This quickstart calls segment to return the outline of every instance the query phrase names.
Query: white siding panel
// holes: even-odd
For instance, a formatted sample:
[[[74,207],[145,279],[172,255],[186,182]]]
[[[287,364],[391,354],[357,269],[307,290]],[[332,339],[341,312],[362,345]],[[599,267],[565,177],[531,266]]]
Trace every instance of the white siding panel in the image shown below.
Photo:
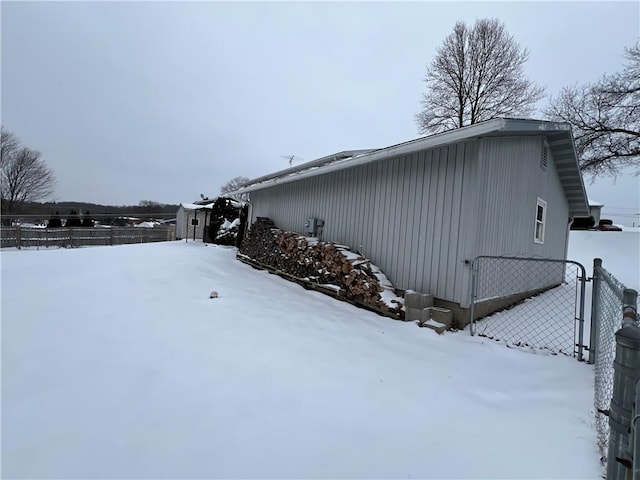
[[[482,139],[480,146],[478,169],[479,184],[487,187],[480,192],[477,210],[480,223],[478,227],[476,255],[491,255],[564,259],[569,208],[552,158],[549,158],[547,170],[540,168],[543,141],[542,137]],[[524,291],[558,283],[562,278],[562,268],[541,271],[533,280],[526,272],[516,273],[505,270],[500,276],[503,280],[503,285],[493,285],[494,291]],[[543,245],[534,242],[535,215],[538,197],[547,202],[546,232]],[[514,269],[514,264],[504,265],[499,268]],[[478,294],[495,295],[480,289]]]
[[[314,217],[325,220],[323,239],[349,245],[355,250],[359,250],[377,264],[398,287],[432,293],[437,297],[459,302],[462,298],[463,278],[467,277],[462,255],[466,252],[459,242],[458,236],[463,233],[464,215],[468,215],[469,195],[463,195],[463,187],[470,182],[472,157],[477,153],[474,142],[417,153],[267,188],[252,192],[252,221],[259,216],[270,217],[278,227],[288,230],[303,232],[305,218]]]
[[[478,229],[479,234],[477,255],[537,256],[547,258],[563,258],[566,238],[566,227],[568,219],[568,203],[554,167],[552,158],[546,171],[539,168],[543,141],[541,137],[506,138],[484,139],[481,143],[479,170],[479,184],[487,186],[481,192],[479,205],[481,222]],[[536,203],[538,196],[548,203],[547,230],[549,236],[542,245],[534,242],[534,224]]]

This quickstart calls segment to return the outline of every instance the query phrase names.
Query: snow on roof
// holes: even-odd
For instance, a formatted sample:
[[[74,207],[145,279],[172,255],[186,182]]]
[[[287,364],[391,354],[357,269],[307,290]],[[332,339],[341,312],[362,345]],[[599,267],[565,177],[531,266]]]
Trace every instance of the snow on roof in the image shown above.
[[[184,210],[212,210],[215,202],[218,198],[213,198],[215,199],[210,199],[205,202],[201,201],[196,202],[192,203],[180,203]],[[243,205],[243,203],[239,201],[226,197],[229,201],[230,205],[236,208],[241,208]]]
[[[378,149],[362,149],[358,150],[350,150],[338,152],[312,161],[307,162],[282,170],[256,178],[242,184],[237,188],[236,192],[241,192],[248,188],[260,183],[285,177],[290,177],[295,176],[302,172],[314,171],[324,167],[350,159],[355,158],[368,153],[376,151]]]
[[[588,201],[589,206],[592,207],[602,207],[605,205],[595,200],[589,198]]]
[[[192,203],[181,203],[180,206],[181,206],[186,210],[210,210],[213,208],[213,204],[214,202],[209,203],[211,204],[201,205],[200,205]]]

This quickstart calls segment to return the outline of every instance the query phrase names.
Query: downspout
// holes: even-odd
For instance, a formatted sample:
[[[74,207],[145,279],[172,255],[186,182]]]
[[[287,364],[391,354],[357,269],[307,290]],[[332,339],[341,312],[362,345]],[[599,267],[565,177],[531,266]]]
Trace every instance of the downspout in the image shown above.
[[[203,243],[207,244],[208,227],[207,226],[207,218],[209,215],[209,214],[208,210],[205,210],[205,217],[203,227]],[[209,216],[209,223],[211,219]]]
[[[568,220],[566,236],[565,243],[564,259],[567,260],[568,254],[569,242],[571,227],[574,221],[574,217],[570,216]]]
[[[246,224],[242,233],[242,237],[237,244],[239,246],[240,242],[246,238],[248,234],[252,221],[253,209],[253,205],[249,202],[250,198],[247,193],[247,200],[242,200],[243,205],[241,208],[240,215],[242,215],[242,211],[245,205],[247,206],[247,213]]]
[[[245,199],[245,203],[248,205],[247,220],[247,224],[244,233],[244,234],[245,239],[248,233],[249,229],[249,228],[252,223],[253,219],[253,205],[250,201],[250,195],[246,201]]]

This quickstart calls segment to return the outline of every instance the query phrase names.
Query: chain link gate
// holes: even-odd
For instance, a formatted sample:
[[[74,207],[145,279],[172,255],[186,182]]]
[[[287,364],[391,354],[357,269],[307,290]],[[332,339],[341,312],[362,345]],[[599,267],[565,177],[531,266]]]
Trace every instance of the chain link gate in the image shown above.
[[[577,357],[579,361],[583,361],[583,349],[589,345],[585,344],[584,313],[585,286],[587,279],[585,268],[579,263],[572,261],[514,257],[480,256],[473,259],[470,314],[470,330],[472,335],[482,336],[514,346],[524,347]]]

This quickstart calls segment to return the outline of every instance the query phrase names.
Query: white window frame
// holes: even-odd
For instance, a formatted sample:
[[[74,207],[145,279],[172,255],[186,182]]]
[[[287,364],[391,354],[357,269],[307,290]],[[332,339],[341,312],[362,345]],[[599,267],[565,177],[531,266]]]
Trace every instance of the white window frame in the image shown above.
[[[536,204],[534,222],[534,242],[538,244],[544,244],[544,240],[546,227],[546,223],[547,203],[538,196]],[[538,212],[539,208],[542,208],[542,219],[538,219]]]

